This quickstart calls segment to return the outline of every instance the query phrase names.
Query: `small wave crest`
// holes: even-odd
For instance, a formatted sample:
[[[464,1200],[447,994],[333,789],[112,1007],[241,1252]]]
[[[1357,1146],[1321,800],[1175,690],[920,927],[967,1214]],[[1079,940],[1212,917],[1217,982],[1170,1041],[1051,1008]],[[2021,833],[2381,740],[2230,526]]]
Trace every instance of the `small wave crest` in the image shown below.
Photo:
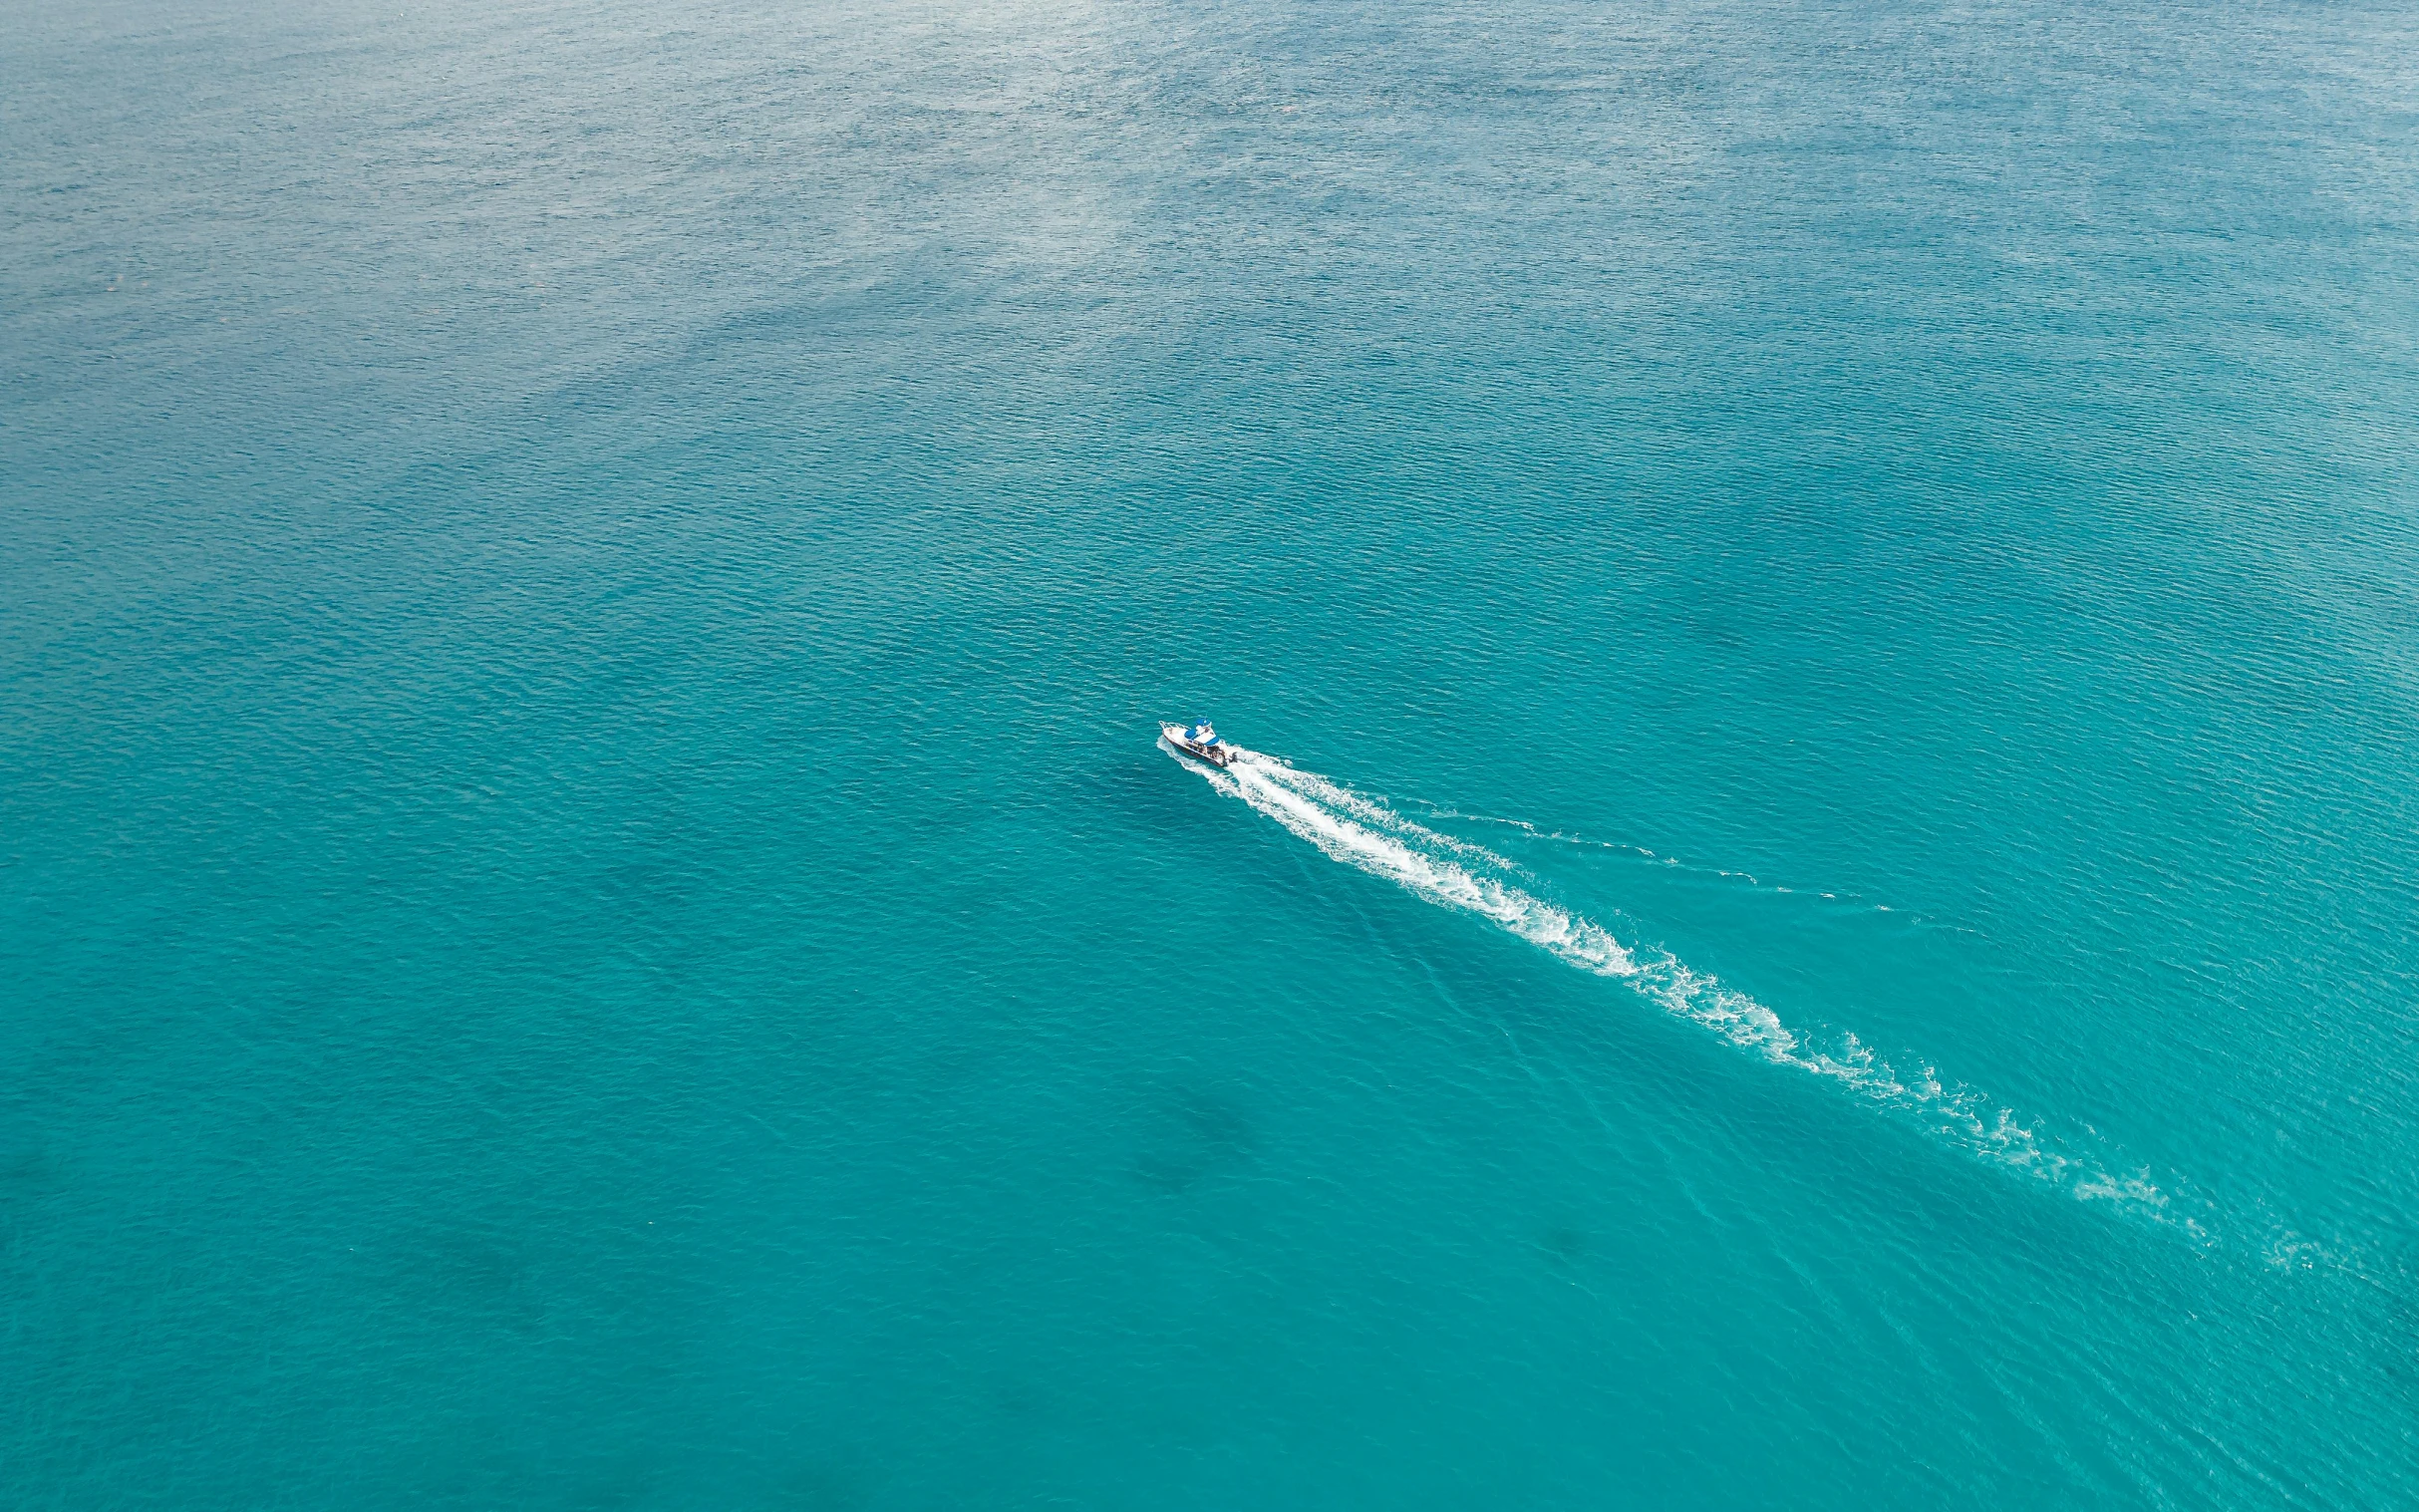
[[[1620,980],[1646,1000],[1770,1063],[1817,1075],[1974,1158],[2055,1186],[2079,1200],[2111,1202],[2132,1213],[2204,1238],[2198,1222],[2174,1212],[2169,1195],[2144,1172],[2124,1174],[2081,1142],[2057,1138],[1972,1088],[1943,1079],[1929,1063],[1905,1074],[1851,1033],[1822,1034],[1793,1029],[1767,1006],[1664,953],[1647,953],[1622,942],[1603,926],[1534,894],[1515,863],[1480,846],[1428,828],[1342,784],[1263,754],[1243,750],[1224,770],[1186,763],[1222,792],[1235,796],[1333,858],[1395,883],[1429,902],[1472,913],[1594,975]]]

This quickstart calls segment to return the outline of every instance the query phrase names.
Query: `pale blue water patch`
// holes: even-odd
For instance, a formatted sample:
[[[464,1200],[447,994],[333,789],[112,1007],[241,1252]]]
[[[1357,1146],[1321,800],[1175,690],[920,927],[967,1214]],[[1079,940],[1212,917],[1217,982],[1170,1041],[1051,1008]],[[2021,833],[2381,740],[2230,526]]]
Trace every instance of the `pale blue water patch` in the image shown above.
[[[257,8],[13,6],[0,51],[0,1486],[10,1507],[2398,1506],[2419,1499],[2419,120],[2413,18],[2398,6],[1278,6]],[[1151,745],[1158,720],[1207,716],[1264,758],[1203,782]]]

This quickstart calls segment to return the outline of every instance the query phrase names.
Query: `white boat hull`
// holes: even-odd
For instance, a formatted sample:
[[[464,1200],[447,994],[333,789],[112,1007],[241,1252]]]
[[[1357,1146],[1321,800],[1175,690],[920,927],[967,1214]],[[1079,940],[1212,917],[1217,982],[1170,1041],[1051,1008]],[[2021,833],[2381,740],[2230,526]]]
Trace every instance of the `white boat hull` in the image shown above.
[[[1222,768],[1228,765],[1237,754],[1235,749],[1222,741],[1199,743],[1189,740],[1186,736],[1184,726],[1162,725],[1162,738],[1181,754]]]

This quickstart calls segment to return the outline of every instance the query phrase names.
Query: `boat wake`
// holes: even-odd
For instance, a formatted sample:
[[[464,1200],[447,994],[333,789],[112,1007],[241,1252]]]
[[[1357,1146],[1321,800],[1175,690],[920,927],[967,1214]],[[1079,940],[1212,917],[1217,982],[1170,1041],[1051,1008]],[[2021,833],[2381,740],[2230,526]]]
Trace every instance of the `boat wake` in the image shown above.
[[[2058,1138],[1969,1087],[1944,1080],[1929,1064],[1905,1074],[1852,1034],[1823,1035],[1790,1028],[1767,1006],[1666,954],[1625,944],[1603,926],[1535,895],[1517,865],[1485,848],[1428,828],[1331,779],[1246,749],[1223,769],[1184,762],[1222,793],[1235,796],[1331,857],[1395,883],[1429,902],[1479,916],[1590,974],[1621,981],[1646,1001],[1774,1065],[1816,1075],[1972,1157],[2048,1184],[2080,1200],[2110,1202],[2132,1214],[2206,1238],[2198,1222],[2180,1213],[2146,1172],[2124,1175],[2080,1140]]]
[[[1848,892],[1776,882],[1744,870],[1691,863],[1676,856],[1623,840],[1611,840],[1543,828],[1526,820],[1468,812],[1444,806],[1421,805],[1424,816],[1436,820],[1488,826],[1510,831],[1523,840],[1612,854],[1625,860],[1666,869],[1689,877],[1742,887],[1755,892],[1898,916],[1900,920],[1922,929],[1961,934],[1974,933],[1965,926],[1946,924],[1913,913],[1902,907]]]

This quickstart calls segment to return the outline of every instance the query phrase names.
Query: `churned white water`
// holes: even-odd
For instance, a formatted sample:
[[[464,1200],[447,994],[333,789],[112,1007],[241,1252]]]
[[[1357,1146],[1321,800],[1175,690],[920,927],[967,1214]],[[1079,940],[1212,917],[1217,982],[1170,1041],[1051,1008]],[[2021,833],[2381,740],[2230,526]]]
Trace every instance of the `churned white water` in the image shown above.
[[[2092,1151],[2088,1135],[2056,1135],[1971,1087],[1945,1078],[1928,1062],[1905,1073],[1850,1032],[1820,1033],[1790,1028],[1770,1007],[1665,953],[1626,944],[1603,925],[1536,895],[1515,863],[1481,846],[1428,828],[1345,784],[1261,753],[1245,751],[1225,769],[1181,763],[1338,860],[1397,884],[1427,901],[1479,916],[1584,971],[1621,981],[1654,1006],[1771,1063],[1825,1078],[1968,1155],[2051,1184],[2078,1199],[2115,1202],[2132,1212],[2204,1237],[2196,1220],[2174,1213],[2170,1195],[2144,1171],[2124,1173],[2120,1163]]]

